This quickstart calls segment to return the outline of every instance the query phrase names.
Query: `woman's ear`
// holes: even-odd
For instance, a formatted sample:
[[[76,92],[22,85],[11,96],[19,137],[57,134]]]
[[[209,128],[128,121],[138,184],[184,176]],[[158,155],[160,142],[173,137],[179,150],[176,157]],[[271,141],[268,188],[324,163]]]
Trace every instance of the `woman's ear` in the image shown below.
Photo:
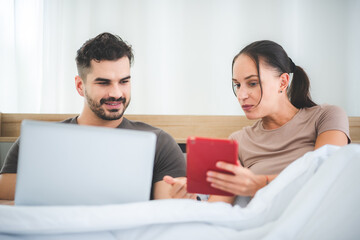
[[[289,81],[290,77],[288,73],[284,73],[280,75],[280,85],[279,92],[286,92],[287,87],[288,89]]]
[[[79,94],[79,95],[84,96],[84,82],[81,77],[77,75],[75,78],[75,85],[76,89]]]

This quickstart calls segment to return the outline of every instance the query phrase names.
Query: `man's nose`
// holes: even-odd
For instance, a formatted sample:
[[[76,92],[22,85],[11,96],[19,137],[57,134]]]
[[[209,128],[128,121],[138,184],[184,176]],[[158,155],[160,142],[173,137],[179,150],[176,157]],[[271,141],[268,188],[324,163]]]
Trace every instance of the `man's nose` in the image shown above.
[[[108,95],[109,93],[109,97],[112,97],[117,99],[123,96],[123,92],[121,86],[117,85],[112,85],[110,89]]]

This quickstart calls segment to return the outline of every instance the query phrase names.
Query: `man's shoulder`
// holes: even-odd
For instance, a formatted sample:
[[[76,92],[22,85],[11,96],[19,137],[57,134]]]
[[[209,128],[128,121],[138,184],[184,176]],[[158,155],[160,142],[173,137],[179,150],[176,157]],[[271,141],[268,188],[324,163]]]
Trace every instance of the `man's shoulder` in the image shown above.
[[[66,123],[77,124],[77,116],[75,117],[69,118],[62,121],[60,122],[62,123]]]
[[[118,126],[118,128],[134,130],[145,131],[152,132],[156,134],[157,139],[157,143],[161,145],[167,145],[171,144],[175,145],[176,143],[175,139],[168,133],[166,131],[143,122],[137,121],[132,121],[125,118],[124,118],[122,123]]]
[[[137,121],[132,121],[125,118],[124,117],[123,122],[117,127],[120,128],[133,130],[148,131],[153,132],[157,135],[158,135],[163,132],[165,132],[162,129],[158,128],[143,122]]]

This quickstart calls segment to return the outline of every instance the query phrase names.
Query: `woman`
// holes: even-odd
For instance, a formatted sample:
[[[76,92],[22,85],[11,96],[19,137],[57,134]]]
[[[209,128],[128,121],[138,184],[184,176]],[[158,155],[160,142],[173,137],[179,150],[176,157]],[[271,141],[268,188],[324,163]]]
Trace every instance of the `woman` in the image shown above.
[[[229,138],[237,140],[239,147],[239,160],[242,165],[234,165],[218,161],[217,167],[231,172],[235,175],[226,174],[212,171],[207,172],[207,179],[214,188],[221,189],[240,196],[252,196],[260,189],[265,186],[271,181],[289,164],[306,153],[327,144],[343,146],[350,142],[349,133],[348,118],[341,108],[329,105],[318,105],[311,100],[309,90],[310,84],[307,75],[302,68],[293,63],[281,46],[271,41],[257,41],[247,46],[234,57],[232,65],[233,78],[233,90],[245,114],[248,119],[259,119],[254,125],[245,128],[232,134]],[[175,198],[189,197],[194,199],[194,195],[186,193],[186,179],[176,181],[170,177],[164,177],[165,182],[173,185],[171,194]],[[234,204],[235,197],[210,196],[209,201],[223,201]],[[290,83],[290,73],[292,73],[292,80]]]

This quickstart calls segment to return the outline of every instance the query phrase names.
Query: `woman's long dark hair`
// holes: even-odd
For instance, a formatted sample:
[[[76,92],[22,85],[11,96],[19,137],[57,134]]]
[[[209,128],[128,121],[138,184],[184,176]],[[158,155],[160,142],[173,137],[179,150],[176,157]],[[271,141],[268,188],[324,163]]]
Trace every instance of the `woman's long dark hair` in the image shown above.
[[[266,40],[262,41],[257,41],[250,44],[240,51],[234,58],[232,64],[232,70],[234,65],[234,64],[239,55],[244,54],[248,56],[253,59],[256,64],[258,74],[259,78],[259,84],[261,89],[261,99],[263,94],[259,70],[259,58],[263,61],[268,65],[274,68],[279,72],[279,76],[284,73],[293,73],[293,78],[291,83],[287,90],[287,94],[290,100],[291,104],[298,108],[306,108],[318,105],[312,101],[309,90],[310,88],[310,82],[308,77],[304,70],[300,66],[296,66],[293,62],[288,56],[284,49],[278,44],[272,41]]]

